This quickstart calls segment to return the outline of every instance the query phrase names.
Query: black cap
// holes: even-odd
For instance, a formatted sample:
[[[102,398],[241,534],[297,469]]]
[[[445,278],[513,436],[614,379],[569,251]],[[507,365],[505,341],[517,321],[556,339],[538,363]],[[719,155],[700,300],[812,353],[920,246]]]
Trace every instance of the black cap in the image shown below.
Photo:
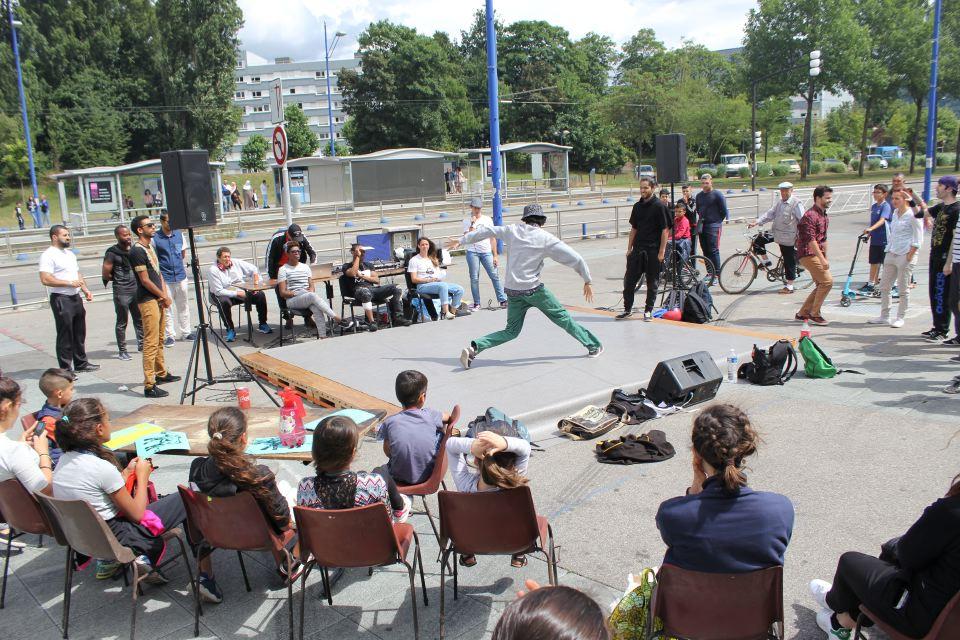
[[[289,238],[293,240],[299,240],[302,238],[302,234],[301,227],[295,223],[290,225],[287,229],[287,233]]]

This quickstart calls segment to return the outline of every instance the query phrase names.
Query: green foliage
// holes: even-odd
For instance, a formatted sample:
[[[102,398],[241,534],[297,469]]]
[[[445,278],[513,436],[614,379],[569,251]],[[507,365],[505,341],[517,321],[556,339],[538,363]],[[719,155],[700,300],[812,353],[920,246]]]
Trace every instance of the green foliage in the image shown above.
[[[701,173],[711,173],[712,177],[716,178],[717,176],[723,177],[727,176],[726,175],[727,164],[718,164],[716,171],[705,170]]]
[[[622,48],[623,56],[617,72],[617,82],[621,81],[625,72],[632,70],[642,70],[648,67],[651,60],[664,54],[666,50],[664,44],[657,39],[655,31],[649,28],[642,28],[624,44]]]
[[[239,164],[244,170],[258,172],[265,171],[267,167],[266,159],[266,155],[270,148],[268,141],[262,135],[256,134],[249,138],[242,148]]]
[[[810,164],[810,168],[809,173],[812,175],[818,174],[823,172],[824,168],[824,163],[819,161],[812,161]]]
[[[892,169],[897,169],[903,167],[906,163],[905,159],[901,158],[888,158],[888,167]]]
[[[789,174],[789,166],[778,164],[772,165],[772,169],[773,175],[777,177],[781,177],[785,176]]]
[[[284,109],[285,127],[288,143],[288,154],[290,159],[312,156],[320,146],[320,140],[316,133],[311,130],[303,110],[296,104],[287,104]]]
[[[738,170],[738,176],[741,178],[750,178],[752,174],[751,168],[747,167],[740,167]]]
[[[954,160],[955,154],[951,153],[941,153],[936,155],[936,162],[937,166],[948,166],[954,164]]]
[[[830,173],[846,173],[846,166],[841,163],[826,163],[826,171]]]
[[[87,68],[66,79],[50,97],[50,104],[47,116],[47,129],[50,148],[59,165],[68,168],[80,168],[121,164],[127,152],[130,135],[126,127],[125,115],[110,101],[116,99],[116,95],[100,90],[104,86],[109,85],[111,81],[103,72],[92,68]]]
[[[771,175],[773,167],[770,163],[761,162],[757,164],[756,170],[757,172],[757,176],[762,177],[766,177]]]
[[[864,113],[863,109],[848,102],[830,112],[825,119],[827,139],[832,143],[836,143],[844,148],[854,148],[859,142],[863,127]]]
[[[353,154],[349,144],[341,140],[337,140],[334,144],[335,151],[337,156],[347,156]]]
[[[629,159],[629,151],[614,137],[612,126],[603,122],[597,115],[592,112],[581,120],[561,120],[557,125],[570,131],[567,141],[573,148],[570,155],[570,164],[572,168],[588,171],[592,168],[605,173],[617,173]]]

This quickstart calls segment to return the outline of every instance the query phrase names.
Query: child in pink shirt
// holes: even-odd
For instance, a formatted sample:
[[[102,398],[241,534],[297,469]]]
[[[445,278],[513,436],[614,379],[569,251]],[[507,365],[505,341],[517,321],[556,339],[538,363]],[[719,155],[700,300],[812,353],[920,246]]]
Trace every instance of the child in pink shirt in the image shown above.
[[[686,216],[686,208],[682,200],[675,203],[675,217],[673,221],[673,231],[672,238],[675,248],[685,260],[689,257],[691,249],[691,228],[690,223]]]

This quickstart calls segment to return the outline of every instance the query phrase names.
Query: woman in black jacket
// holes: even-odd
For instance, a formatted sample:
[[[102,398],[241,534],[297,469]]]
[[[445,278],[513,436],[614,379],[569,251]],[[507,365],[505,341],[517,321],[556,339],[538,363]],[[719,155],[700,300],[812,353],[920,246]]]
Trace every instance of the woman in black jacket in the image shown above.
[[[960,475],[957,475],[945,496],[926,508],[921,516],[904,535],[882,545],[879,558],[857,552],[846,552],[840,558],[833,584],[814,579],[809,586],[814,598],[823,608],[817,615],[818,624],[830,638],[848,639],[855,625],[861,604],[899,632],[911,637],[923,637],[949,601],[960,589]]]

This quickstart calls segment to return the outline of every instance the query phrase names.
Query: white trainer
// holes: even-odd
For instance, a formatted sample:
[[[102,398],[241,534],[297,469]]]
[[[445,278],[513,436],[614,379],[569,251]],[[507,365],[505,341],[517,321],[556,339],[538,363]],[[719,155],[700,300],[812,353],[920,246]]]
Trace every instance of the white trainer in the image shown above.
[[[831,619],[833,612],[828,609],[822,609],[817,614],[816,619],[818,626],[826,633],[828,640],[850,640],[851,634],[851,630],[842,627],[838,629],[833,629]]]
[[[896,318],[890,322],[890,326],[894,328],[899,328],[903,327],[905,322],[903,318]]]
[[[460,357],[460,361],[464,369],[469,369],[471,365],[473,360],[476,356],[477,352],[471,345],[466,348],[462,350]]]
[[[827,593],[832,588],[832,584],[820,579],[815,579],[810,581],[809,585],[809,589],[814,600],[818,604],[821,609],[829,609],[825,599]]]

